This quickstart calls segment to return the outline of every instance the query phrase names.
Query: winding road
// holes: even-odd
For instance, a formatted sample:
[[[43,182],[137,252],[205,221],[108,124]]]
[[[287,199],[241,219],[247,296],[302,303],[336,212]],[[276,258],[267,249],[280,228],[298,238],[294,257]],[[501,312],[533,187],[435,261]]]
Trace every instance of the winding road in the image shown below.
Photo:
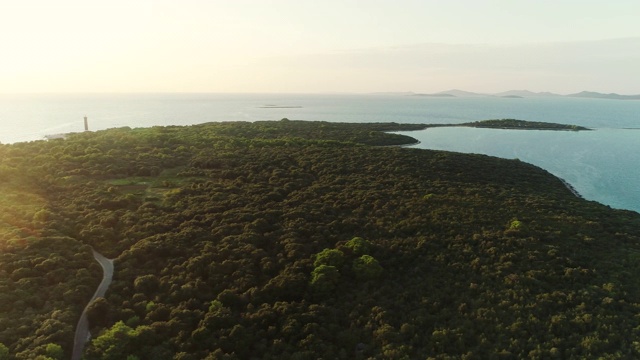
[[[74,340],[74,345],[71,360],[80,360],[84,349],[84,347],[89,338],[89,325],[87,315],[87,308],[96,298],[104,296],[112,280],[114,270],[113,259],[109,259],[92,249],[94,257],[103,268],[103,278],[92,298],[84,309],[77,325]]]

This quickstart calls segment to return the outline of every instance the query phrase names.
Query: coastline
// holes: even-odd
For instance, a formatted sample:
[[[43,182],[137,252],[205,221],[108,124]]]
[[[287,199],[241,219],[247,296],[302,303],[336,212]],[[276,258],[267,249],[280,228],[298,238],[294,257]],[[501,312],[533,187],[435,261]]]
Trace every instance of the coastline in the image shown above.
[[[565,180],[559,177],[557,177],[570,192],[577,197],[581,199],[584,199],[584,197],[569,183]]]

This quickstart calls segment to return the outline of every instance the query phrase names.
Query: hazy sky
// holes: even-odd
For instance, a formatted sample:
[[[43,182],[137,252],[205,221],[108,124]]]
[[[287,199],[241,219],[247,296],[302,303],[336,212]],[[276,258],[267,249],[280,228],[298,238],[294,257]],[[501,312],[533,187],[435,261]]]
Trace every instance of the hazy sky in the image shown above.
[[[640,0],[342,0],[55,0],[0,0],[0,92],[357,92],[402,91],[433,92],[455,88],[481,92],[496,92],[513,89],[567,93],[587,90],[640,95]]]

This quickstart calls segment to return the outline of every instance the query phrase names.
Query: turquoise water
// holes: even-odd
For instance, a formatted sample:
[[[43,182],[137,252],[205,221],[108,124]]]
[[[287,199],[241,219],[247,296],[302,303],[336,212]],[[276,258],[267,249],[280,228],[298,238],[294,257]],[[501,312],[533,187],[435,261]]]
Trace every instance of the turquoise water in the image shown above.
[[[597,201],[615,208],[634,210],[640,213],[640,168],[638,158],[640,151],[640,130],[604,129],[577,132],[567,131],[539,131],[483,129],[456,127],[452,128],[433,128],[422,131],[404,133],[422,141],[416,147],[422,148],[484,154],[510,159],[517,159],[536,165],[569,182],[584,198]]]
[[[640,101],[622,101],[598,99],[563,98],[542,98],[512,99],[487,97],[473,98],[435,98],[408,96],[378,95],[198,94],[156,94],[116,95],[93,94],[89,95],[0,95],[0,143],[41,140],[45,135],[83,131],[83,116],[88,115],[90,130],[97,130],[127,126],[134,128],[158,125],[188,125],[213,121],[242,121],[277,120],[282,118],[342,122],[455,123],[501,118],[511,118],[581,125],[596,129],[589,132],[563,132],[517,131],[461,128],[441,128],[409,133],[421,141],[420,147],[472,153],[480,153],[507,158],[515,158],[535,164],[568,181],[587,199],[599,201],[612,207],[640,211],[640,169],[638,158],[640,151],[640,130],[627,130],[640,127]]]

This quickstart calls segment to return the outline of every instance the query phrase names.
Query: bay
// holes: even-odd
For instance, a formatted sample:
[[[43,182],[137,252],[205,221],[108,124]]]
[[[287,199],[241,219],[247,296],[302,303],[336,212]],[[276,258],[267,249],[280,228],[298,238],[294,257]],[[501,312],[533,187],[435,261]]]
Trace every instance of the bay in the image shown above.
[[[596,130],[576,132],[528,131],[457,128],[432,128],[424,131],[407,133],[421,141],[418,146],[424,148],[484,154],[506,158],[517,158],[541,167],[569,182],[587,199],[598,201],[616,208],[640,211],[640,167],[638,161],[640,150],[640,130],[628,130],[640,128],[640,101],[628,101],[556,97],[514,99],[497,97],[443,98],[381,94],[356,95],[348,94],[78,94],[53,95],[49,94],[11,95],[3,93],[0,97],[0,142],[7,143],[40,140],[46,135],[83,131],[83,117],[88,115],[90,131],[119,127],[143,127],[173,125],[189,125],[215,121],[248,121],[290,119],[343,122],[443,123],[452,124],[489,119],[514,118],[523,120],[552,122],[585,126]]]
[[[615,208],[640,212],[640,168],[638,158],[640,151],[640,130],[614,129],[598,129],[591,131],[559,131],[509,130],[451,127],[444,128],[431,128],[423,131],[403,133],[419,140],[420,144],[413,146],[418,148],[482,154],[509,159],[517,159],[538,166],[563,179],[574,187],[585,199],[597,201]]]

